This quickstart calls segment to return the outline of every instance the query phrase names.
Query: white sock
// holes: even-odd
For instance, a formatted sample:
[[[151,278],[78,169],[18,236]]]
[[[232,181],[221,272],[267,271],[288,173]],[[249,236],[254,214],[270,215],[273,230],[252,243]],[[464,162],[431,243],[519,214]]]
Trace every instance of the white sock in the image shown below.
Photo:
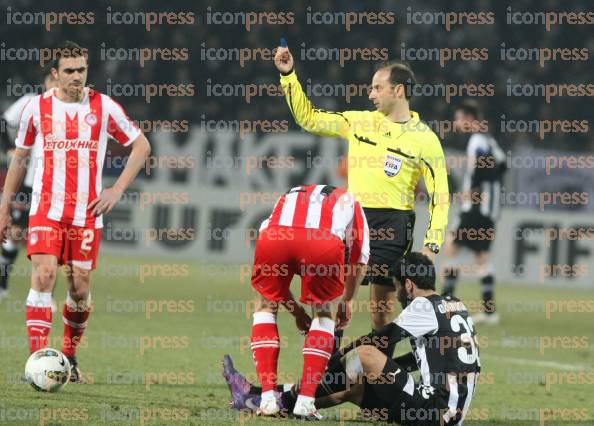
[[[261,394],[261,398],[262,400],[275,398],[275,394],[274,390],[268,390],[270,391],[266,391]]]
[[[27,306],[38,307],[51,307],[51,302],[52,292],[40,292],[30,289],[28,295],[26,303]]]
[[[300,394],[297,399],[296,404],[305,403],[315,403],[315,398],[313,397],[305,396]]]

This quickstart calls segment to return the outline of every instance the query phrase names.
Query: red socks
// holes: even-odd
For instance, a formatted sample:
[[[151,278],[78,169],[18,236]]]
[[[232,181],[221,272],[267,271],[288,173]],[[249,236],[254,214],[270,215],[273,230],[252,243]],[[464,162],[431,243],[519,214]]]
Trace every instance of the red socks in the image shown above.
[[[334,331],[335,323],[329,318],[322,317],[313,319],[310,329],[305,339],[303,351],[304,363],[300,387],[300,396],[313,398],[324,373],[334,345]],[[266,312],[257,312],[253,315],[254,320],[252,329],[251,346],[258,376],[262,387],[262,393],[276,389],[277,381],[277,368],[280,349],[280,342],[275,314]]]
[[[51,292],[39,292],[30,288],[26,303],[26,323],[29,339],[30,354],[45,347],[47,343],[48,336],[51,329],[52,323],[51,298],[52,296]]]
[[[75,302],[68,293],[66,302],[63,309],[64,335],[63,343],[61,351],[65,356],[70,357],[75,355],[77,345],[78,345],[83,335],[91,309],[90,304],[90,294],[86,301]]]
[[[304,396],[313,398],[323,375],[333,350],[334,342],[334,332],[335,322],[329,318],[323,317],[313,319],[304,343],[303,354],[304,363],[300,387],[300,396]]]
[[[253,316],[253,321],[251,341],[251,346],[257,372],[262,388],[262,393],[276,389],[277,381],[277,368],[280,349],[280,342],[276,320],[276,315],[268,312],[255,312]]]
[[[26,322],[29,338],[30,354],[47,346],[47,342],[52,324],[52,319],[51,302],[52,296],[51,292],[40,292],[30,289],[27,299],[26,306]],[[90,295],[86,302],[75,303],[68,293],[63,313],[64,331],[64,336],[63,345],[61,351],[68,357],[75,355],[76,348],[84,332],[90,312]]]

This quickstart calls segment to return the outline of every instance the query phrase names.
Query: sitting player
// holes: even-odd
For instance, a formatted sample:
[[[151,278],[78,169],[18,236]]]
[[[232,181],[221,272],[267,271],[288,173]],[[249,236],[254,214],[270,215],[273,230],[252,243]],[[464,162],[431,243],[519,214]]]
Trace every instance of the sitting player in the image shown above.
[[[464,304],[456,299],[443,297],[435,292],[435,270],[431,260],[419,253],[411,253],[402,260],[397,271],[400,277],[396,296],[405,309],[394,321],[379,331],[363,336],[341,350],[331,361],[316,394],[316,407],[325,408],[348,402],[356,404],[365,412],[377,413],[374,419],[408,425],[460,425],[468,410],[475,391],[480,369],[479,352],[472,320]],[[260,389],[252,385],[233,368],[231,358],[227,355],[224,362],[224,376],[231,389],[233,399],[232,408],[245,409],[258,402]],[[378,349],[408,337],[413,351],[394,359],[389,359]],[[281,399],[286,410],[295,402],[295,388],[284,392]],[[421,383],[415,383],[409,372],[418,368],[421,374]]]
[[[369,243],[367,223],[362,208],[351,194],[342,189],[323,185],[311,185],[292,188],[278,200],[270,217],[263,222],[256,244],[252,286],[258,292],[252,330],[251,345],[257,373],[262,386],[258,415],[276,415],[280,412],[279,397],[277,391],[277,365],[280,348],[280,341],[276,321],[279,302],[296,318],[297,327],[306,335],[303,351],[304,364],[299,393],[294,405],[293,414],[308,419],[319,418],[314,403],[316,389],[333,351],[335,322],[338,318],[338,327],[345,327],[350,317],[350,303],[364,274],[369,255]],[[294,274],[302,277],[300,302],[310,305],[314,314],[313,320],[294,299],[289,289]],[[350,252],[348,270],[345,271],[345,239]]]

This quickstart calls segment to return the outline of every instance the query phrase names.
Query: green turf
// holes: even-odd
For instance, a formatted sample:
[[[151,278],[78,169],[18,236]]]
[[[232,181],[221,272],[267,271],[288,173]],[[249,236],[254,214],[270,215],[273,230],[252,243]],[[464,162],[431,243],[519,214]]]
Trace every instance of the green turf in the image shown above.
[[[223,353],[231,353],[239,369],[253,378],[255,373],[247,341],[250,331],[250,286],[239,279],[238,270],[191,264],[188,269],[178,260],[177,277],[171,277],[172,270],[163,270],[162,265],[171,265],[171,260],[155,260],[151,264],[161,265],[147,276],[147,266],[141,279],[135,267],[139,260],[102,256],[100,269],[95,274],[92,293],[95,307],[86,334],[87,340],[79,350],[79,362],[92,383],[68,386],[57,394],[38,393],[26,384],[19,383],[27,356],[23,307],[30,278],[21,272],[27,269],[28,263],[21,257],[19,263],[21,273],[11,281],[11,297],[0,304],[0,424],[74,425],[79,424],[141,425],[299,424],[295,421],[268,421],[240,415],[227,409],[228,393],[220,375],[220,361]],[[477,327],[481,342],[482,378],[466,425],[594,424],[593,312],[553,314],[549,320],[541,308],[547,300],[594,300],[593,292],[507,285],[499,288],[497,294],[503,324],[496,327]],[[282,378],[294,381],[301,371],[301,338],[286,313],[280,317],[281,353],[279,372]],[[321,424],[363,424],[348,419],[354,415],[354,406],[343,406],[341,411],[325,411],[328,420]],[[356,336],[368,332],[369,316],[362,305],[362,311],[356,312],[347,336]],[[478,284],[460,287],[460,294],[471,306],[478,298]],[[59,349],[62,327],[60,315],[54,315],[52,345]],[[567,380],[582,375],[582,384],[550,384],[553,378]],[[174,301],[169,305],[161,303],[161,311],[148,315],[144,307],[162,301]],[[553,343],[553,337],[570,337],[569,341],[556,340],[556,348],[540,347],[541,341]],[[61,276],[55,296],[63,300],[65,293],[64,280]],[[358,296],[361,301],[366,299],[369,291],[364,287]],[[397,349],[400,354],[409,344],[405,342]]]

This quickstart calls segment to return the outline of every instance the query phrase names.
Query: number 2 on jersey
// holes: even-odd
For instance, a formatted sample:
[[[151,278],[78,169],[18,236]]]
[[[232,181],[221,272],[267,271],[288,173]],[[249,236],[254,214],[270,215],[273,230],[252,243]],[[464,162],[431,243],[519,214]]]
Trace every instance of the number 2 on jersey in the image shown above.
[[[83,238],[81,244],[80,250],[83,251],[90,251],[91,249],[90,244],[93,242],[94,238],[94,230],[90,229],[85,229],[83,232]]]

